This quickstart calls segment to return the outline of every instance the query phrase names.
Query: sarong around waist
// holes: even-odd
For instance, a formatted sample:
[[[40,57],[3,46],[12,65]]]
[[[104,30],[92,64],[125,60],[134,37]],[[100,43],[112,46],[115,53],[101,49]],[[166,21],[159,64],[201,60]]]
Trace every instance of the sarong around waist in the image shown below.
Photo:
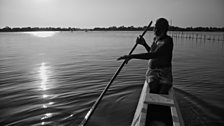
[[[172,73],[172,69],[171,67],[168,67],[164,68],[159,68],[151,69],[149,68],[146,73],[146,80],[148,83],[153,80],[157,80],[159,83],[164,84],[172,85],[173,80]]]

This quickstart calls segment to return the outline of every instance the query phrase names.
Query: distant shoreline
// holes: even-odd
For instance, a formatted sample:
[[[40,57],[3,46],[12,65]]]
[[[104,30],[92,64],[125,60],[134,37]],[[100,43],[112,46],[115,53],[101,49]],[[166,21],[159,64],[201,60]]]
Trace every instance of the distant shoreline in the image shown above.
[[[27,32],[44,31],[143,31],[146,27],[147,26],[142,27],[138,27],[130,26],[127,27],[123,26],[118,27],[114,26],[110,27],[96,27],[92,29],[86,29],[76,28],[72,28],[70,27],[66,28],[56,27],[58,28],[50,27],[41,28],[39,27],[24,27],[18,28],[20,27],[11,28],[7,26],[1,29],[0,28],[0,32]],[[190,31],[207,32],[224,32],[224,27],[220,28],[214,27],[191,27],[183,28],[174,26],[170,26],[169,31]],[[153,30],[153,27],[152,27],[148,30],[151,31]]]

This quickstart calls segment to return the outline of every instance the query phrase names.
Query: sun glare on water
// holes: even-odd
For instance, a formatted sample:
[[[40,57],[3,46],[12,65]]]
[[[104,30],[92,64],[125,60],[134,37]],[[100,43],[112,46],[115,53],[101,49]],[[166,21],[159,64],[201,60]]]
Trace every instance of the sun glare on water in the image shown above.
[[[48,70],[46,65],[44,62],[42,63],[41,64],[39,72],[40,77],[41,81],[41,89],[43,90],[47,90],[48,75],[48,71],[46,70]]]
[[[50,37],[54,36],[57,32],[53,31],[39,31],[35,32],[29,32],[29,34],[34,35],[32,36],[43,38]]]
[[[48,111],[46,111],[52,107],[55,103],[56,102],[51,101],[53,97],[54,98],[53,94],[49,94],[49,92],[47,90],[51,88],[49,86],[50,82],[49,78],[51,73],[49,64],[48,64],[44,62],[42,62],[39,67],[38,73],[39,73],[40,86],[41,92],[40,90],[41,95],[40,96],[43,100],[44,101],[41,107],[42,107],[43,110],[42,111],[43,113],[41,119],[40,117],[41,122],[40,125],[47,125],[51,123],[50,118],[53,118],[54,114]]]

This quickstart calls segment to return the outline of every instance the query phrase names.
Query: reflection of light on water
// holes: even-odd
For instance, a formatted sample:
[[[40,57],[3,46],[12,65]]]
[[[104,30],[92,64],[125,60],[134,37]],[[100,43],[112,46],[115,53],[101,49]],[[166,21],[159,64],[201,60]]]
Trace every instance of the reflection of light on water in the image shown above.
[[[45,125],[45,122],[42,122],[41,125]]]
[[[42,120],[52,117],[53,114],[51,113],[47,113],[43,115],[45,116],[40,119]]]
[[[54,102],[48,102],[50,103],[43,104],[42,108],[43,106],[43,108],[47,108],[54,104]]]
[[[53,113],[46,113],[42,116],[44,117],[41,117],[41,119],[43,122],[41,122],[41,125],[45,125],[48,123],[45,122],[44,121],[44,120],[52,117],[53,115]],[[43,104],[43,108],[45,109],[49,107],[54,104],[54,102],[50,102],[46,104]],[[47,122],[49,123],[51,122]]]
[[[45,94],[43,94],[42,97],[45,98],[49,97],[49,95]]]
[[[69,115],[68,117],[66,117],[63,119],[61,120],[66,120],[74,116],[74,114]]]
[[[39,74],[41,81],[41,86],[40,84],[41,89],[45,91],[46,89],[47,91],[47,86],[46,86],[48,81],[48,77],[46,64],[44,62],[42,63],[41,64],[41,65],[39,69]]]
[[[40,87],[42,94],[41,92],[41,97],[44,101],[43,106],[42,104],[42,108],[46,110],[51,107],[54,103],[55,102],[50,101],[50,100],[55,97],[54,96],[50,94],[47,93],[49,93],[48,90],[50,89],[49,84],[51,83],[49,77],[52,75],[49,75],[53,72],[50,71],[50,67],[44,62],[42,62],[40,66],[38,71],[39,73],[40,84],[39,82]],[[52,122],[47,121],[47,122],[44,120],[51,118],[52,118],[53,114],[54,113],[45,112],[47,113],[43,113],[43,116],[41,117],[42,123],[41,121],[41,125],[47,125]]]
[[[44,104],[43,107],[43,108],[47,108],[48,106]]]
[[[54,102],[50,102],[47,104],[52,105],[54,104]]]
[[[30,34],[36,37],[46,38],[47,37],[51,37],[57,33],[58,32],[52,31],[39,31],[35,32],[27,32]]]

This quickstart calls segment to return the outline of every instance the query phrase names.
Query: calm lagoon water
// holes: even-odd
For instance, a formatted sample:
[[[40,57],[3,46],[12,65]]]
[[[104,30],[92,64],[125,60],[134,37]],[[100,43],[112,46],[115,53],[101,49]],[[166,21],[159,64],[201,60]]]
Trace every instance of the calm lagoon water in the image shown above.
[[[36,126],[43,125],[78,125],[100,94],[122,62],[115,60],[120,56],[128,53],[134,44],[136,37],[142,32],[119,32],[52,32],[0,33],[0,124],[5,125],[12,126],[16,125],[21,126],[32,125]],[[224,41],[180,38],[174,38],[173,68],[174,84],[176,94],[184,119],[186,126],[199,126],[224,125],[224,62]],[[116,80],[112,85],[104,98],[90,120],[88,125],[93,126],[126,126],[130,125],[144,81],[144,77],[147,67],[147,60],[132,60],[123,69]],[[145,37],[148,43],[151,44],[153,35],[152,32],[148,32]],[[138,46],[134,53],[138,53],[145,52],[144,47]],[[202,33],[206,35],[215,34],[219,34],[223,35],[224,33],[209,33]]]

